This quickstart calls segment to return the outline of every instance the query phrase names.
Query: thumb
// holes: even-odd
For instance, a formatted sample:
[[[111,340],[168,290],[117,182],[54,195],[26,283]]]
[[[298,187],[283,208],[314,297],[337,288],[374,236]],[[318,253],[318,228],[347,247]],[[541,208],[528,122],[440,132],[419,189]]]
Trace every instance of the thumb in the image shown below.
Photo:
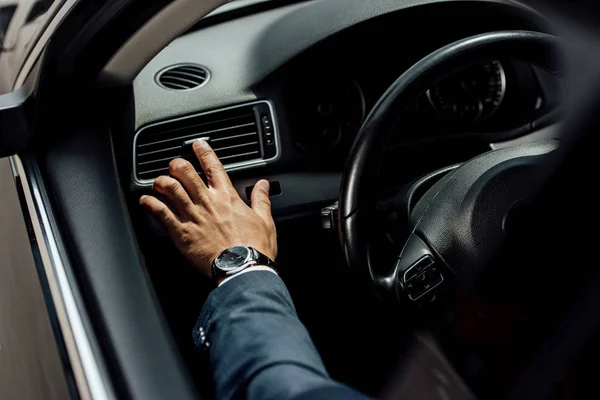
[[[273,223],[271,212],[271,204],[269,196],[269,191],[270,185],[267,180],[259,180],[255,185],[251,194],[251,207],[253,211],[257,214],[269,225]]]

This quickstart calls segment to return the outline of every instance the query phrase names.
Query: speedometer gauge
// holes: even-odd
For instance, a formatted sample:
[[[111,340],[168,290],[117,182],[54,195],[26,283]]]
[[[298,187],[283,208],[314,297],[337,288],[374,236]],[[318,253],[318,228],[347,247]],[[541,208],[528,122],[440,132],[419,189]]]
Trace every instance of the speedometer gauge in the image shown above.
[[[427,96],[432,106],[444,119],[464,125],[469,125],[486,120],[497,111],[504,98],[506,87],[506,78],[504,70],[499,60],[487,63],[475,65],[444,79],[434,87],[427,91]]]

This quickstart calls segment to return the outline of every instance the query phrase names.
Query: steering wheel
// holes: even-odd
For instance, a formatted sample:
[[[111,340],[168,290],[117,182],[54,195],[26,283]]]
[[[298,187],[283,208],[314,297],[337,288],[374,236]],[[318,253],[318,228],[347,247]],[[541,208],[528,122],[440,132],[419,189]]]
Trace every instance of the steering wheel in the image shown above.
[[[433,302],[437,293],[451,282],[467,285],[493,257],[503,244],[512,213],[518,206],[536,193],[538,178],[544,172],[540,165],[543,158],[558,147],[553,141],[518,146],[485,153],[455,168],[444,170],[441,178],[422,195],[410,212],[408,221],[410,234],[403,247],[397,249],[398,257],[392,265],[380,268],[368,252],[369,241],[373,234],[368,227],[378,192],[376,185],[380,160],[391,132],[402,132],[397,126],[399,119],[417,97],[445,77],[471,63],[509,57],[533,64],[557,75],[558,39],[551,35],[526,31],[499,31],[466,38],[448,45],[430,54],[415,64],[396,80],[378,101],[366,119],[351,149],[342,182],[338,216],[341,242],[348,265],[356,269],[368,269],[370,278],[380,296],[398,302]]]

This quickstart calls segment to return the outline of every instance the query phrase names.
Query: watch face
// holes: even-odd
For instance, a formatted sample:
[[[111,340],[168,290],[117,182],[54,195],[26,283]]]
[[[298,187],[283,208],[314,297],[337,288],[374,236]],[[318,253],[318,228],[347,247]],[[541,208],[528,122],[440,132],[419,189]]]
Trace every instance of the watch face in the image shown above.
[[[246,247],[240,246],[236,246],[230,248],[222,253],[216,261],[216,265],[219,269],[224,270],[229,270],[237,268],[243,265],[248,259],[250,255],[250,250]]]

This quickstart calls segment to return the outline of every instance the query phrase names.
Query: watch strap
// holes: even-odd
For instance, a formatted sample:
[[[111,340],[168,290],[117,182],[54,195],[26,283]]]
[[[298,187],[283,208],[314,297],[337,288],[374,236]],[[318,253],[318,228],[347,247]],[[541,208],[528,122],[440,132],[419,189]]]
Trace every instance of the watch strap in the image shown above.
[[[261,253],[257,250],[251,247],[252,250],[255,256],[256,263],[253,265],[261,265],[266,266],[272,268],[276,271],[277,271],[276,264],[275,262],[265,255]]]

